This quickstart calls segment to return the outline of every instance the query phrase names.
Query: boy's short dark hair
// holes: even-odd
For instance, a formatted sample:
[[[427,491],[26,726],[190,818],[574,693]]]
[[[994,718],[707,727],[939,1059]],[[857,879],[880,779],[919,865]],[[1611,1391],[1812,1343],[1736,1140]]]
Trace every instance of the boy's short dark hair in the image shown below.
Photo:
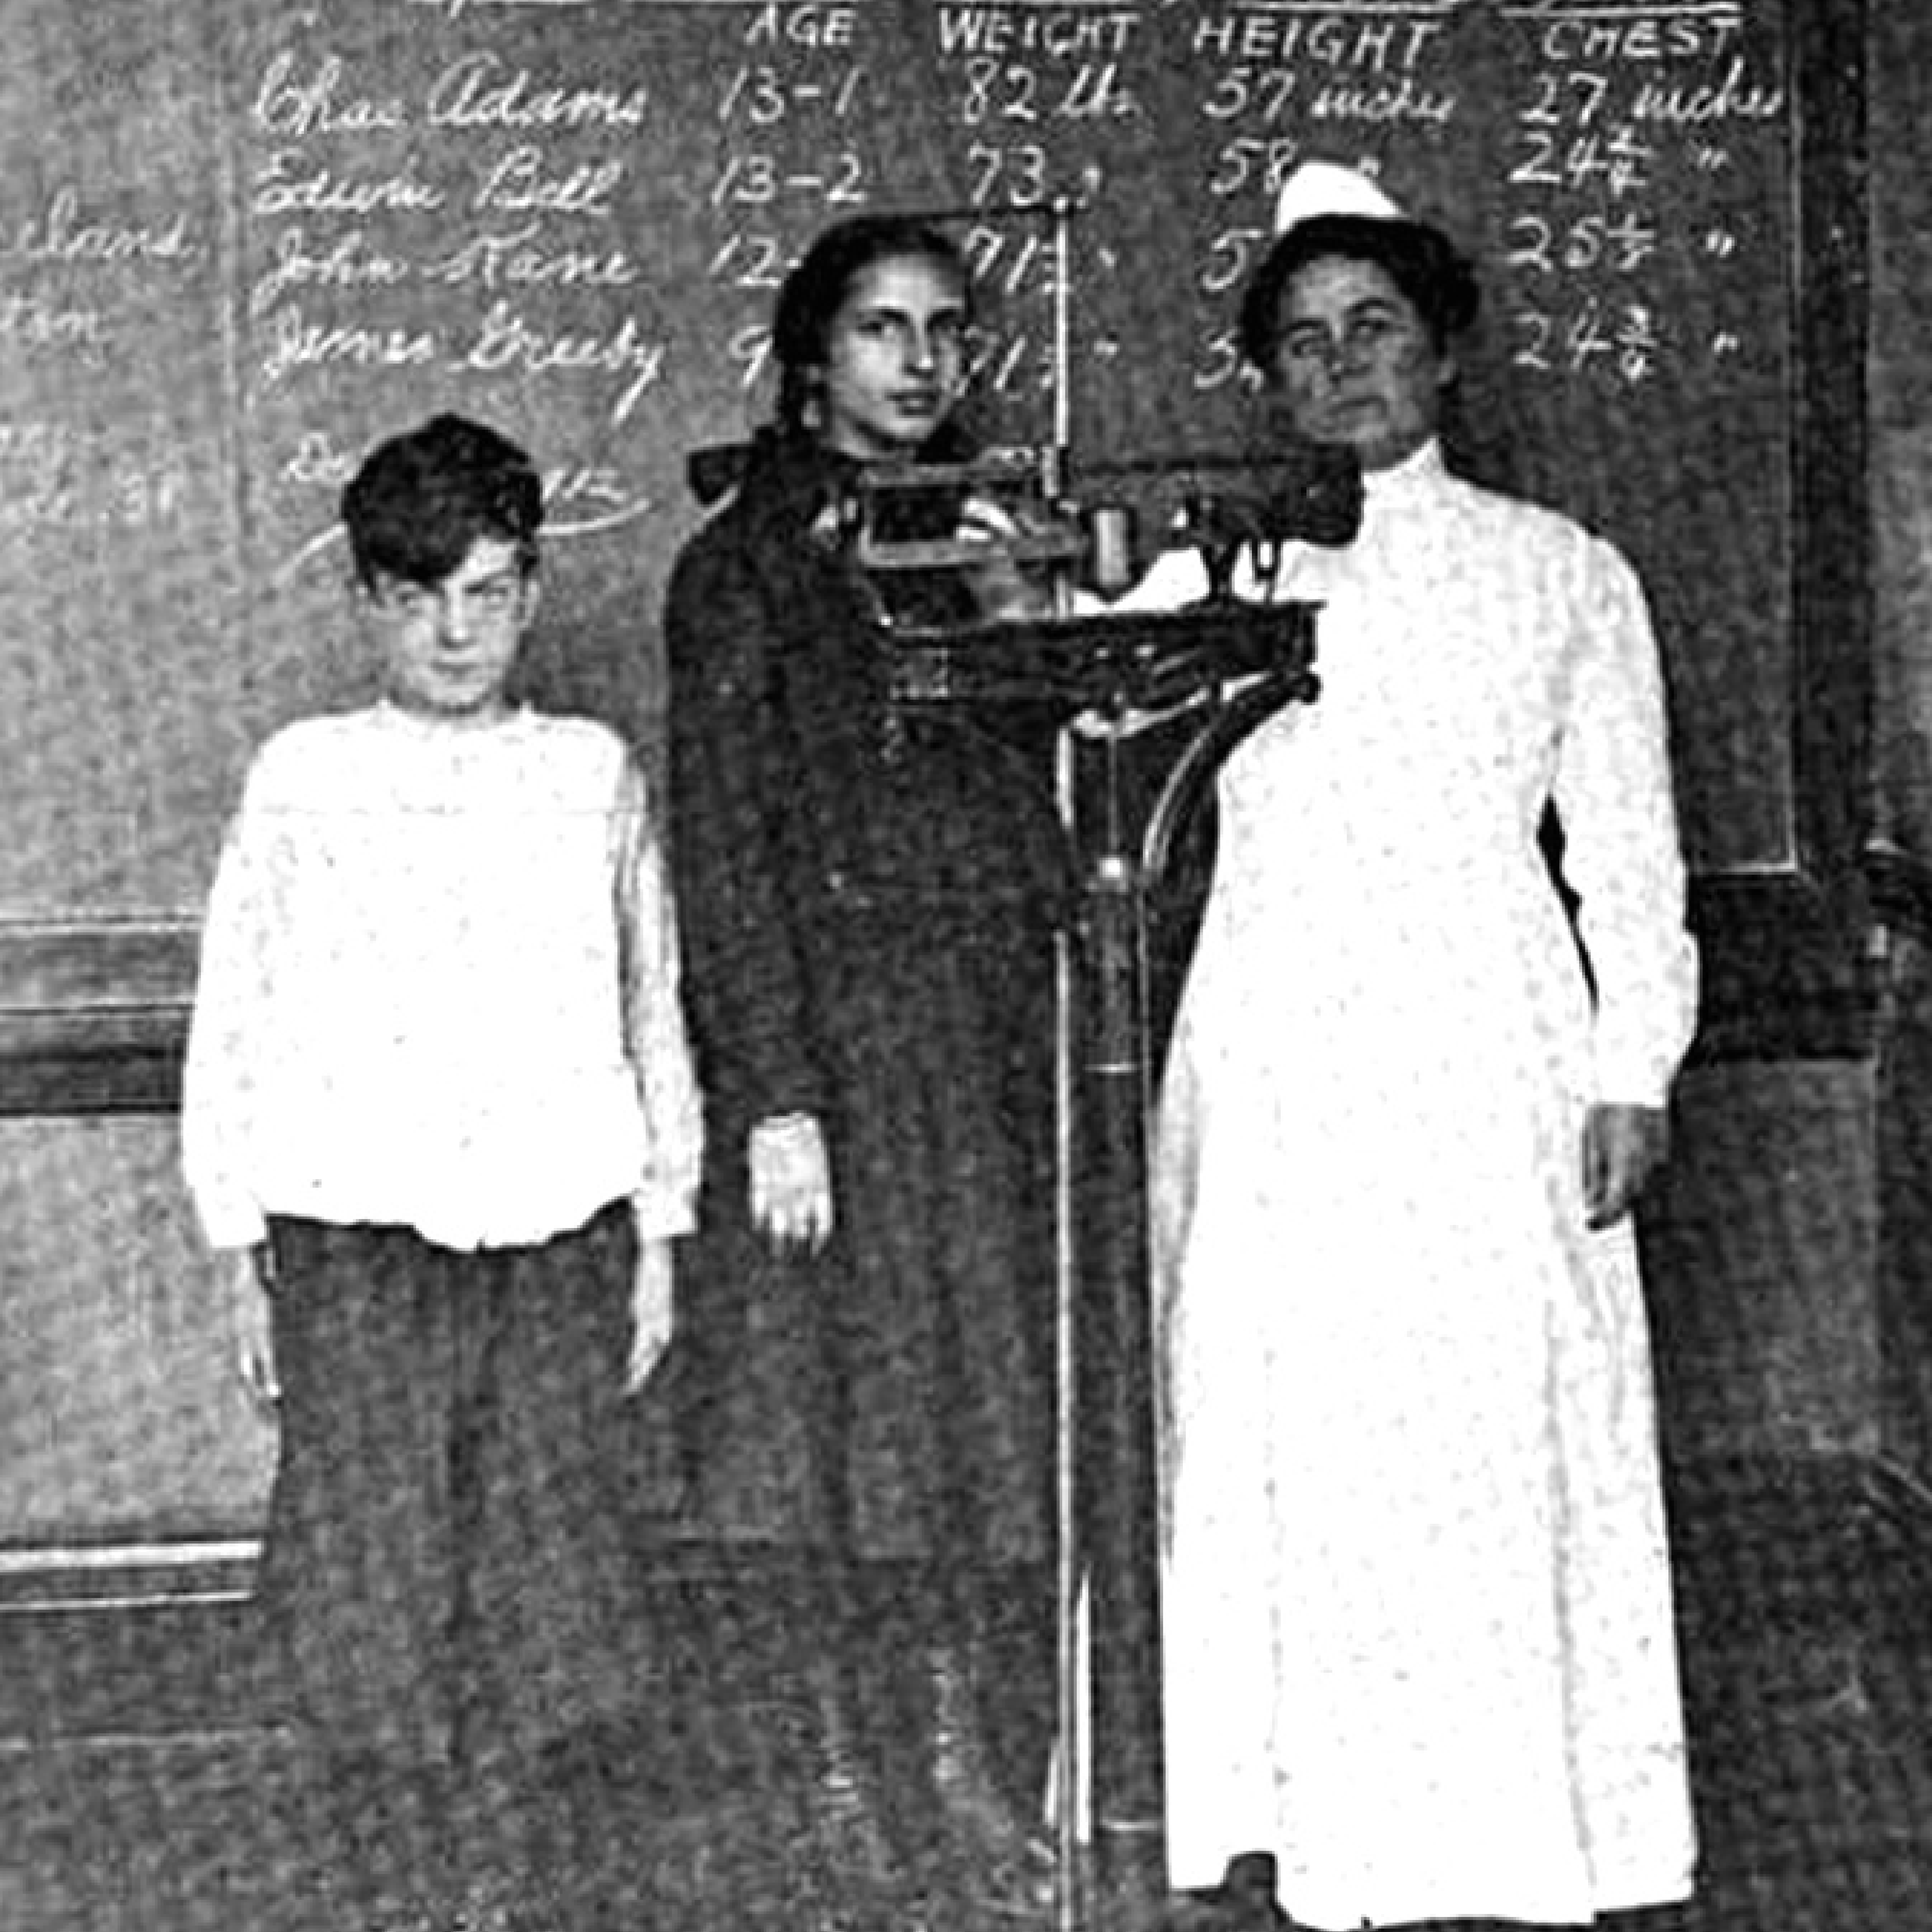
[[[1239,319],[1239,339],[1244,357],[1263,374],[1270,369],[1279,332],[1281,302],[1289,284],[1301,269],[1317,260],[1337,257],[1370,262],[1381,267],[1420,316],[1438,352],[1474,322],[1480,307],[1480,289],[1471,265],[1442,230],[1423,221],[1346,213],[1313,215],[1294,224],[1276,240],[1244,292]]]
[[[447,412],[380,444],[371,452],[341,493],[341,509],[356,574],[367,588],[386,577],[426,585],[439,582],[458,567],[479,538],[496,538],[516,544],[525,571],[534,568],[544,509],[541,478],[524,449],[485,425]]]

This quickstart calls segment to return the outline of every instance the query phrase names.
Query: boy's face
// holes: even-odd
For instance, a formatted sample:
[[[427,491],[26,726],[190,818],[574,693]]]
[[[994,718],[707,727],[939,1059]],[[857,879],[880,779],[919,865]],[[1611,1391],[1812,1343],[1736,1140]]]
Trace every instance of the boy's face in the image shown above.
[[[503,715],[508,706],[504,688],[539,598],[536,577],[525,571],[518,547],[508,540],[482,536],[474,542],[461,563],[438,584],[427,586],[383,577],[365,594],[366,607],[383,650],[386,688],[392,700],[407,711],[454,722],[485,722]]]

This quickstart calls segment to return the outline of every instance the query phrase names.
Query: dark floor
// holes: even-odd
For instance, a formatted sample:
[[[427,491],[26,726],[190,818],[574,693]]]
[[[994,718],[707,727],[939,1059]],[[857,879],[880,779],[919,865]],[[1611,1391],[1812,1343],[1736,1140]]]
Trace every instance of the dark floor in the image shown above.
[[[1686,1931],[1918,1932],[1932,1927],[1932,1512],[1921,1499],[1871,1474],[1848,1481],[1828,1469],[1786,1471],[1783,1480],[1718,1470],[1678,1496],[1675,1514],[1684,1670],[1703,1866],[1702,1889]]]
[[[1701,1893],[1672,1932],[1932,1932],[1932,1510],[1888,1479],[1813,1469],[1702,1473],[1675,1497],[1684,1668],[1704,1868]],[[0,1616],[0,1932],[294,1932],[311,1920],[315,1851],[311,1810],[299,1796],[286,1738],[262,1720],[268,1693],[246,1606],[215,1604],[89,1612],[9,1610]],[[793,1805],[798,1760],[760,1612],[717,1576],[666,1588],[662,1612],[677,1664],[646,1767],[626,1801],[625,1868],[635,1881],[633,1924],[693,1932],[810,1932],[848,1890],[839,1871],[817,1869]]]

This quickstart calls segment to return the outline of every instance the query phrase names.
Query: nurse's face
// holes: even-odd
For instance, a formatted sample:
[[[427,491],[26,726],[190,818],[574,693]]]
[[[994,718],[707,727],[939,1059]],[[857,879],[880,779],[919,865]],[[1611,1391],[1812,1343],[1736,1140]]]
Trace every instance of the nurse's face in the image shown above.
[[[819,434],[828,446],[864,461],[912,455],[943,424],[959,399],[966,379],[969,316],[966,292],[960,275],[944,262],[916,255],[883,258],[859,272],[826,331],[825,358],[819,373]]]
[[[1444,392],[1456,373],[1453,358],[1437,345],[1422,314],[1379,264],[1350,257],[1324,256],[1297,270],[1282,292],[1270,374],[1298,434],[1316,442],[1351,446],[1365,470],[1385,468],[1401,462],[1437,434]]]

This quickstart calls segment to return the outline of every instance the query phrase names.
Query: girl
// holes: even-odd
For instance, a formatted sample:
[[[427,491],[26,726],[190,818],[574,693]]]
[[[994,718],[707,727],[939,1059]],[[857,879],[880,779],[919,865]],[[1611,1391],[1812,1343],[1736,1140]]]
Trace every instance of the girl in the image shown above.
[[[690,1437],[702,1463],[725,1452],[738,1420],[797,1452],[762,1496],[768,1536],[814,1599],[798,1620],[819,1722],[819,1812],[882,1882],[906,1858],[1013,1884],[1026,1858],[1020,1831],[989,1772],[977,1694],[996,1602],[1047,1608],[1051,1275],[1050,946],[1061,861],[1043,757],[958,716],[908,720],[891,707],[876,594],[854,566],[846,542],[855,486],[868,464],[966,454],[955,414],[967,376],[969,289],[960,256],[942,232],[906,218],[873,214],[822,235],[782,288],[772,328],[780,394],[730,502],[682,553],[668,591],[675,873],[688,949],[694,1034],[714,1137],[693,1274]],[[858,1658],[914,1663],[893,1730],[920,1745],[895,1785],[924,1796],[915,1814],[883,1816],[854,1694]],[[1014,586],[993,571],[915,586],[921,615],[963,620]],[[929,530],[978,520],[980,506],[946,498],[919,512]]]

